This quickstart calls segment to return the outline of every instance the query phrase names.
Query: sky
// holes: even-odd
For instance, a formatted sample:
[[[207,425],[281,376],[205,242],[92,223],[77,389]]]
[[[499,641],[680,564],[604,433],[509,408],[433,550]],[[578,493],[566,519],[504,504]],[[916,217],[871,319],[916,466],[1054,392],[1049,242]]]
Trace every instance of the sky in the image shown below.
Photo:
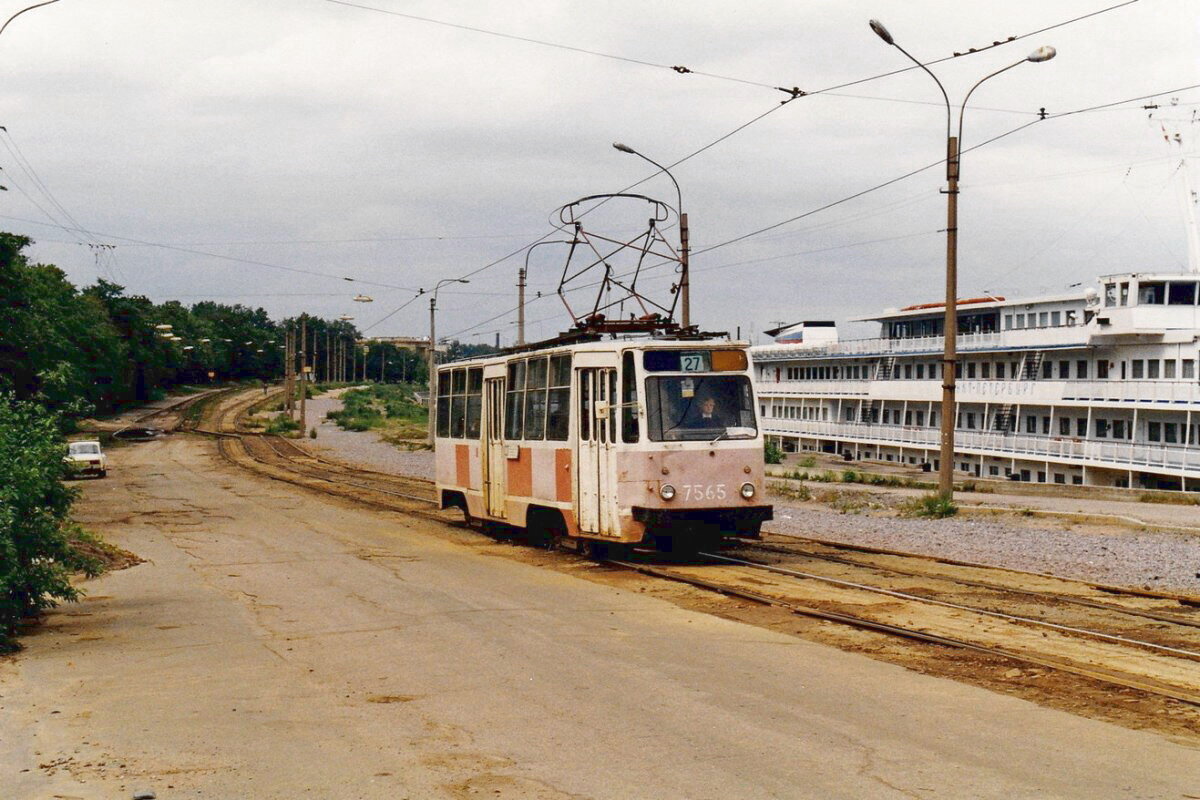
[[[349,315],[366,335],[428,335],[429,291],[441,280],[470,276],[439,291],[437,333],[471,343],[514,342],[517,274],[533,241],[563,238],[552,226],[560,207],[583,197],[627,190],[677,205],[675,185],[645,161],[611,148],[619,140],[672,170],[690,222],[692,322],[764,343],[766,328],[803,319],[837,319],[844,338],[874,335],[870,326],[845,320],[944,296],[946,106],[934,80],[905,57],[873,34],[867,20],[879,18],[902,47],[929,67],[945,86],[955,114],[973,83],[1048,44],[1059,52],[1051,62],[1021,64],[979,86],[965,111],[959,221],[959,296],[1055,293],[1109,272],[1187,269],[1180,163],[1200,133],[1200,60],[1200,14],[1191,0],[1120,0],[994,1],[596,2],[444,3],[392,0],[61,0],[16,17],[0,37],[0,228],[32,237],[34,260],[58,265],[80,287],[104,277],[157,301],[244,303],[279,317]],[[528,340],[549,337],[572,323],[556,294],[567,248],[549,245],[529,253]],[[583,219],[590,232],[628,238],[645,229],[650,205],[634,200],[611,203]],[[658,266],[639,285],[655,302],[671,303],[672,269]],[[34,1],[0,0],[4,19]],[[576,309],[595,300],[582,288],[567,295]],[[1183,146],[1165,143],[1163,125],[1182,134]],[[673,217],[662,224],[663,237],[678,239]],[[776,86],[809,93],[793,99]]]

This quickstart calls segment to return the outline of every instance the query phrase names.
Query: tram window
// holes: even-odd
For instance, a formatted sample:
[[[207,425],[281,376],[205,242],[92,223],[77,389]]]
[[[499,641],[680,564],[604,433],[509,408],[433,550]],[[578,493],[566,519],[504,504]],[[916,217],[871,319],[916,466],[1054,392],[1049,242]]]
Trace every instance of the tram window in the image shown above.
[[[528,362],[525,401],[524,440],[540,440],[544,438],[546,415],[546,388],[548,365],[548,359],[544,357],[532,359]]]
[[[549,368],[549,385],[547,405],[546,440],[563,441],[568,440],[569,426],[571,359],[569,354],[551,356]]]
[[[465,431],[465,405],[466,369],[455,369],[453,373],[452,386],[452,395],[450,399],[449,434],[451,438],[463,438]]]
[[[438,397],[436,403],[436,433],[438,437],[446,437],[450,435],[451,389],[451,370],[444,370],[438,373],[437,380]]]
[[[622,441],[626,443],[636,443],[639,439],[637,404],[638,398],[634,355],[633,351],[626,351],[622,358],[622,392],[621,396],[622,414]]]
[[[509,362],[507,373],[507,386],[505,430],[505,439],[510,440],[522,439],[523,433],[524,390],[526,362],[522,361]]]
[[[482,368],[478,367],[467,369],[466,421],[466,438],[473,439],[479,438],[481,430],[482,389],[483,385]]]
[[[591,381],[590,373],[580,372],[579,414],[580,440],[586,441],[591,440],[591,401],[590,397]]]
[[[750,382],[745,376],[708,374],[693,376],[654,376],[646,379],[646,408],[649,438],[654,441],[732,439],[753,438],[757,432]]]

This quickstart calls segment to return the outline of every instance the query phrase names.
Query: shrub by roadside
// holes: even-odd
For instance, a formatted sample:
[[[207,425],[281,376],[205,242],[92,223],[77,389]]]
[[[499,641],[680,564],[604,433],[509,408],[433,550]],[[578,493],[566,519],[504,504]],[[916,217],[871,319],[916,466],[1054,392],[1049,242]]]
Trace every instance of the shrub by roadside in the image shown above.
[[[0,395],[0,650],[16,648],[13,637],[21,620],[36,615],[62,601],[77,601],[81,592],[69,582],[72,574],[79,571],[91,577],[103,572],[106,546],[71,522],[69,513],[78,491],[63,484],[65,448],[57,416],[35,403],[16,401],[9,395]]]

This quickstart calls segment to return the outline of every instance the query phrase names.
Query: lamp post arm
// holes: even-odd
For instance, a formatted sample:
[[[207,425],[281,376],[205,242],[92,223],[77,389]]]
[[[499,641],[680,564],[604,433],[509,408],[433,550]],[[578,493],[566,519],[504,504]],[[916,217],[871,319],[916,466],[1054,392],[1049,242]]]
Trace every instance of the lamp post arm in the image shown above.
[[[652,159],[637,151],[630,148],[628,151],[656,167],[671,180],[677,192],[677,213],[682,215],[682,198],[680,186],[674,176],[668,169]]]
[[[2,34],[9,24],[18,17],[27,12],[43,6],[49,5],[59,1],[60,0],[47,0],[45,1],[25,8],[9,17],[0,27],[0,34]]]
[[[891,44],[931,77],[937,85],[943,96],[946,108],[947,117],[946,130],[948,140],[951,134],[951,120],[952,114],[950,101],[944,86],[934,73],[924,64],[914,57],[898,44],[891,42]]]
[[[1009,65],[987,75],[976,82],[966,94],[960,107],[957,135],[959,147],[961,151],[962,140],[963,120],[967,104],[972,93],[983,83],[992,78],[1026,62],[1029,59],[1022,59],[1022,60]]]

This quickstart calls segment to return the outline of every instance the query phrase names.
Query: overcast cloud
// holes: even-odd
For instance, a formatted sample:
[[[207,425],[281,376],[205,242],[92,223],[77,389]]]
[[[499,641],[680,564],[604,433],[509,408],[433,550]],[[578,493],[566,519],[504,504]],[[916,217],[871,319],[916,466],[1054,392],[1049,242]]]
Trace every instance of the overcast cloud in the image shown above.
[[[547,233],[553,210],[577,197],[621,189],[651,174],[648,165],[609,146],[621,140],[662,163],[672,163],[768,110],[772,114],[675,169],[698,250],[825,205],[944,157],[945,111],[935,84],[919,70],[788,103],[773,89],[570,52],[316,0],[63,0],[17,18],[0,39],[2,136],[0,226],[35,238],[34,257],[61,266],[80,286],[103,276],[157,300],[244,302],[280,316],[353,314],[370,336],[425,332],[428,306],[423,299],[373,326],[424,286],[477,269]],[[905,67],[910,62],[871,33],[866,20],[877,16],[916,58],[932,60],[1099,10],[1118,0],[687,3],[604,2],[450,3],[361,0],[364,5],[807,92]],[[1179,160],[1139,102],[1110,110],[1046,120],[964,156],[960,216],[960,294],[1028,295],[1123,270],[1180,270],[1188,258],[1175,175]],[[941,296],[946,201],[939,167],[882,190],[693,260],[693,319],[710,329],[762,330],[775,321],[853,317]],[[1033,121],[1040,107],[1053,114],[1200,83],[1200,15],[1193,0],[1142,0],[1075,24],[933,67],[956,103],[975,80],[1049,43],[1060,52],[1050,63],[1022,65],[980,87],[966,113],[965,147]],[[440,294],[438,330],[471,341],[513,340],[515,314],[478,325],[515,305],[518,256]],[[1194,154],[1200,89],[1161,96],[1159,116],[1178,120]],[[549,336],[570,324],[556,299],[531,303],[529,337]],[[562,264],[558,250],[541,248],[531,262],[531,292],[553,293]],[[15,143],[53,196],[92,236],[61,230],[65,220],[8,149]],[[136,243],[163,244],[334,276],[304,274]],[[674,187],[662,175],[636,189],[674,203]],[[637,207],[613,225],[626,232],[645,220]],[[4,18],[29,3],[0,0]],[[88,242],[117,245],[98,258]],[[359,291],[375,297],[369,306],[351,301]]]

